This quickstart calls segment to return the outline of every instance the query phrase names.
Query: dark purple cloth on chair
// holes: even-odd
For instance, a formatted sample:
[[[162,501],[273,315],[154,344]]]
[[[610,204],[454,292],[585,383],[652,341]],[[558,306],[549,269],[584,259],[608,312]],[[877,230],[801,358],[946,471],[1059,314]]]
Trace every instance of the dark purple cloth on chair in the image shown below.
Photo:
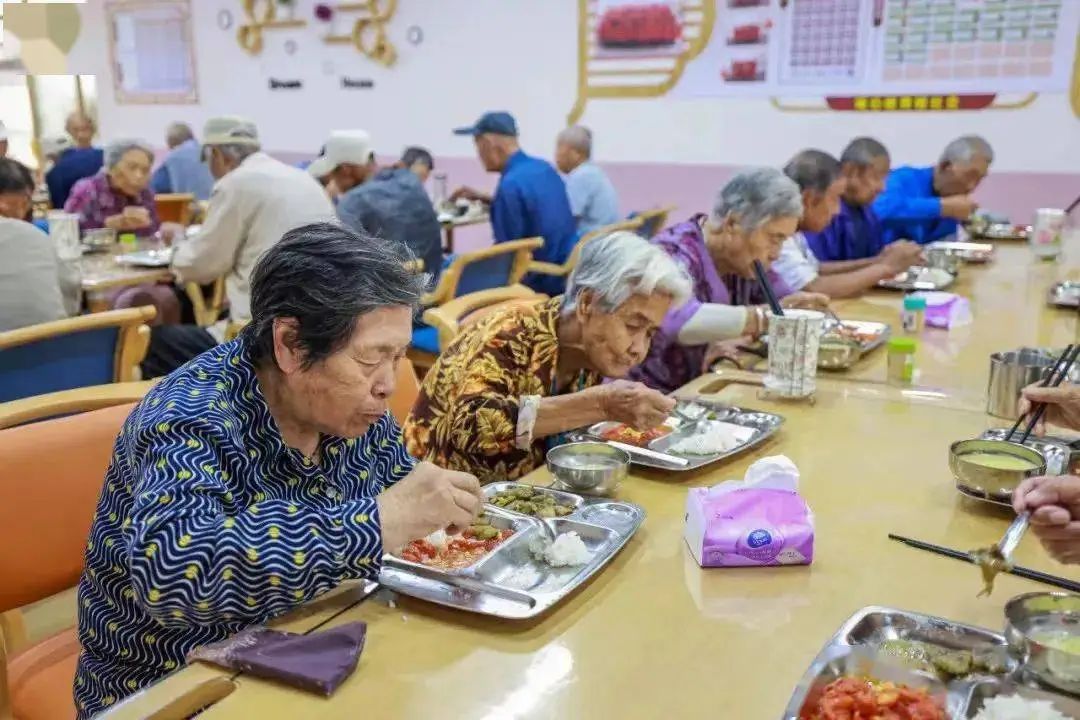
[[[201,660],[261,677],[279,681],[290,686],[329,696],[355,669],[364,646],[366,634],[366,623],[354,622],[329,630],[308,635],[299,635],[260,627],[248,628],[225,640],[197,648],[189,654],[188,661]]]

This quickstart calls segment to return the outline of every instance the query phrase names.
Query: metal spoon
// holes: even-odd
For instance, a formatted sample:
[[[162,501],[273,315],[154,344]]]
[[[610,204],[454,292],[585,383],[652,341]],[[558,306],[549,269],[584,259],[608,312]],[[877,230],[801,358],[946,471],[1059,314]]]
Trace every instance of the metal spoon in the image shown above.
[[[673,411],[675,416],[684,422],[693,425],[705,418],[709,411],[707,407],[701,405],[690,401],[678,401]]]
[[[984,586],[978,597],[990,596],[996,575],[1013,567],[1012,556],[1029,526],[1030,514],[1025,512],[1017,516],[1008,528],[998,544],[975,550],[971,552],[972,558],[982,571]]]

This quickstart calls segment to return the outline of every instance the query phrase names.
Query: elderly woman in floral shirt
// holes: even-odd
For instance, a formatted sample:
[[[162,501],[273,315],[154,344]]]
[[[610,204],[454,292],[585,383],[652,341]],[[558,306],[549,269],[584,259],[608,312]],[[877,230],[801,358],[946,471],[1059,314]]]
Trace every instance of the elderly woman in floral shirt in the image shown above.
[[[100,172],[76,182],[63,210],[80,215],[80,227],[83,231],[101,228],[111,228],[121,232],[131,232],[141,236],[153,235],[160,227],[153,192],[148,188],[155,154],[148,146],[138,141],[125,140],[112,143],[104,152],[105,164]]]
[[[621,380],[601,385],[603,378],[623,378],[647,355],[650,341],[668,310],[683,303],[690,291],[688,279],[665,253],[632,233],[620,232],[589,242],[568,282],[566,295],[495,312],[463,332],[442,354],[424,380],[420,395],[403,431],[410,454],[448,469],[472,473],[483,483],[517,478],[542,465],[547,447],[558,443],[563,432],[604,420],[614,420],[644,431],[662,423],[674,407],[674,400],[637,383]]]

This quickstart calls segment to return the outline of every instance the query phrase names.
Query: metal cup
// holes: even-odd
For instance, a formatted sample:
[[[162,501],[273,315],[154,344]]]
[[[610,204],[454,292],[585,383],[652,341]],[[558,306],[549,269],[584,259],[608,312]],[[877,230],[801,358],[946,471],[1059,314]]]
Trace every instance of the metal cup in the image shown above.
[[[990,357],[990,377],[988,389],[987,414],[1007,420],[1015,420],[1019,415],[1019,404],[1022,388],[1040,381],[1055,363],[1060,353],[1046,349],[1025,347],[1015,351],[994,353]],[[1075,378],[1075,373],[1070,373],[1070,379]]]

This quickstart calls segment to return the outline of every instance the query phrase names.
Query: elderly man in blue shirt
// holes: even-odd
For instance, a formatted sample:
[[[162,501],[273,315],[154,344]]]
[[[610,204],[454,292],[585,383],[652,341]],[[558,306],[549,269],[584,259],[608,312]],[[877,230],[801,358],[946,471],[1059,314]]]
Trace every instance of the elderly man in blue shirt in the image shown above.
[[[213,186],[214,180],[206,163],[202,162],[201,148],[190,126],[179,121],[169,125],[166,132],[166,141],[169,151],[152,176],[151,187],[155,193],[193,193],[198,200],[208,200]]]
[[[579,124],[564,130],[558,135],[555,158],[558,169],[566,175],[566,186],[572,212],[577,223],[577,229],[582,235],[618,221],[619,217],[618,198],[614,187],[605,172],[591,160],[592,148],[592,132]]]
[[[96,133],[96,125],[91,117],[81,112],[75,112],[68,117],[64,128],[74,144],[62,150],[52,168],[46,173],[45,178],[53,208],[63,208],[75,183],[84,178],[96,174],[104,165],[104,152],[102,148],[93,146],[93,139]]]
[[[455,129],[455,134],[473,136],[479,157],[487,171],[502,174],[493,197],[465,186],[452,193],[451,199],[465,198],[490,204],[492,229],[496,243],[531,237],[542,237],[545,244],[534,253],[535,260],[561,264],[571,252],[578,235],[565,184],[553,166],[544,160],[527,155],[519,146],[517,125],[512,115],[505,112],[490,112],[485,114],[472,126]],[[562,278],[529,274],[523,282],[537,291],[551,295],[562,293],[564,282]]]
[[[958,222],[968,220],[979,206],[971,195],[988,172],[994,157],[992,148],[986,140],[976,135],[958,137],[947,145],[936,165],[931,167],[902,167],[891,171],[883,193],[874,202],[873,208],[881,222],[884,244],[899,239],[908,239],[920,244],[925,244],[951,236],[957,232]]]

